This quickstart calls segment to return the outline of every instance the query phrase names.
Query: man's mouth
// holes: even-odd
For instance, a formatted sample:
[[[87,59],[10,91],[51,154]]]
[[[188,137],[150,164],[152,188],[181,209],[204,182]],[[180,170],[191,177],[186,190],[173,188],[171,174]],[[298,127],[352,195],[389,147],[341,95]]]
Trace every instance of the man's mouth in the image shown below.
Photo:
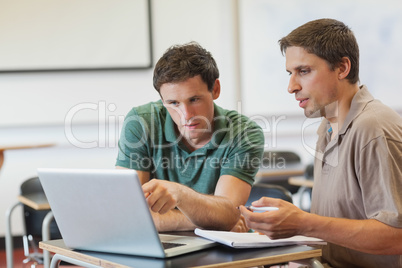
[[[189,129],[193,129],[197,127],[199,124],[200,123],[192,123],[188,124],[185,124],[184,126]]]
[[[299,107],[304,108],[306,106],[309,99],[307,98],[305,99],[297,99],[299,102]]]

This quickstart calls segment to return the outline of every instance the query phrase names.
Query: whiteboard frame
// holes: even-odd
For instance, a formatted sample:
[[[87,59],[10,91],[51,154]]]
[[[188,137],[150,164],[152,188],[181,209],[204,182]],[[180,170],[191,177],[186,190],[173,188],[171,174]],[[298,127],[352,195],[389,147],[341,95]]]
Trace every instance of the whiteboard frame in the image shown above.
[[[145,18],[144,23],[139,26],[148,28],[147,29],[145,38],[139,38],[140,41],[143,42],[140,46],[133,46],[133,48],[138,49],[138,47],[146,47],[146,51],[142,51],[139,53],[146,53],[146,60],[142,60],[142,62],[132,62],[132,64],[116,64],[116,65],[105,63],[103,66],[102,64],[96,65],[84,62],[78,62],[77,67],[67,66],[62,61],[59,65],[52,67],[47,66],[39,67],[23,67],[10,68],[10,66],[3,66],[0,59],[0,73],[10,73],[33,72],[44,72],[77,71],[87,71],[110,70],[142,70],[149,69],[153,67],[153,50],[152,27],[152,19],[151,0],[137,0],[140,1],[145,1],[142,3],[145,8],[144,13]],[[19,54],[18,50],[7,49],[7,53],[15,53],[10,56]],[[0,50],[4,49],[0,41]],[[24,64],[23,60],[21,65],[21,66],[25,65]],[[38,14],[34,15],[40,17]]]

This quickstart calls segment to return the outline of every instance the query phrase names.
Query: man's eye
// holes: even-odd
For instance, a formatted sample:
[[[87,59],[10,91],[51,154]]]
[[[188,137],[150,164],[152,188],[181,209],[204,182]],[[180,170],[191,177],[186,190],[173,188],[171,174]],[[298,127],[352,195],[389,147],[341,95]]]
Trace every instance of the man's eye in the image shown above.
[[[196,102],[200,99],[198,98],[193,98],[189,101],[194,102]]]
[[[299,72],[301,73],[299,74],[303,74],[301,75],[309,73],[309,70],[303,69],[302,68]]]
[[[178,104],[178,102],[169,102],[168,105],[171,106],[177,106]]]

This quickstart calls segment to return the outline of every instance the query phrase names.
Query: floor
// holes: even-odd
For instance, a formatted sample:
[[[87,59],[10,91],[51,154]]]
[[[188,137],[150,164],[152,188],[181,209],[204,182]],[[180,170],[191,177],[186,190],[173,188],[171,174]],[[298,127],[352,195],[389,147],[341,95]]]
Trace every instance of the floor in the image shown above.
[[[24,253],[22,248],[20,249],[15,249],[14,252],[14,268],[30,268],[32,263],[23,264],[23,262],[22,262],[25,258]],[[5,250],[1,250],[0,253],[0,266],[1,268],[6,267],[6,254]],[[38,265],[37,267],[39,267]],[[41,267],[43,267],[42,265]]]
[[[15,249],[14,252],[14,268],[44,268],[43,264],[37,264],[34,262],[29,262],[26,264],[23,263],[23,261],[26,257],[25,258],[24,253],[22,247],[21,249]],[[6,254],[5,250],[0,250],[0,268],[5,268],[6,266]],[[79,266],[65,265],[63,263],[62,267],[65,268],[76,268]]]

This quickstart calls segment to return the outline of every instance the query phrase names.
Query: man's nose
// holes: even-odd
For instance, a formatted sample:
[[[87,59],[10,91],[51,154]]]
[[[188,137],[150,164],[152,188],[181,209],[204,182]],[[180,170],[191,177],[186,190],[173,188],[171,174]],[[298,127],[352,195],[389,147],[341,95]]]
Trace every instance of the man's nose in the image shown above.
[[[191,119],[193,116],[194,118],[194,113],[192,107],[190,105],[184,104],[181,110],[183,115],[183,118],[187,121]]]
[[[301,90],[300,82],[299,84],[297,80],[294,76],[295,75],[291,75],[289,80],[288,91],[291,94],[295,93],[297,91]]]

